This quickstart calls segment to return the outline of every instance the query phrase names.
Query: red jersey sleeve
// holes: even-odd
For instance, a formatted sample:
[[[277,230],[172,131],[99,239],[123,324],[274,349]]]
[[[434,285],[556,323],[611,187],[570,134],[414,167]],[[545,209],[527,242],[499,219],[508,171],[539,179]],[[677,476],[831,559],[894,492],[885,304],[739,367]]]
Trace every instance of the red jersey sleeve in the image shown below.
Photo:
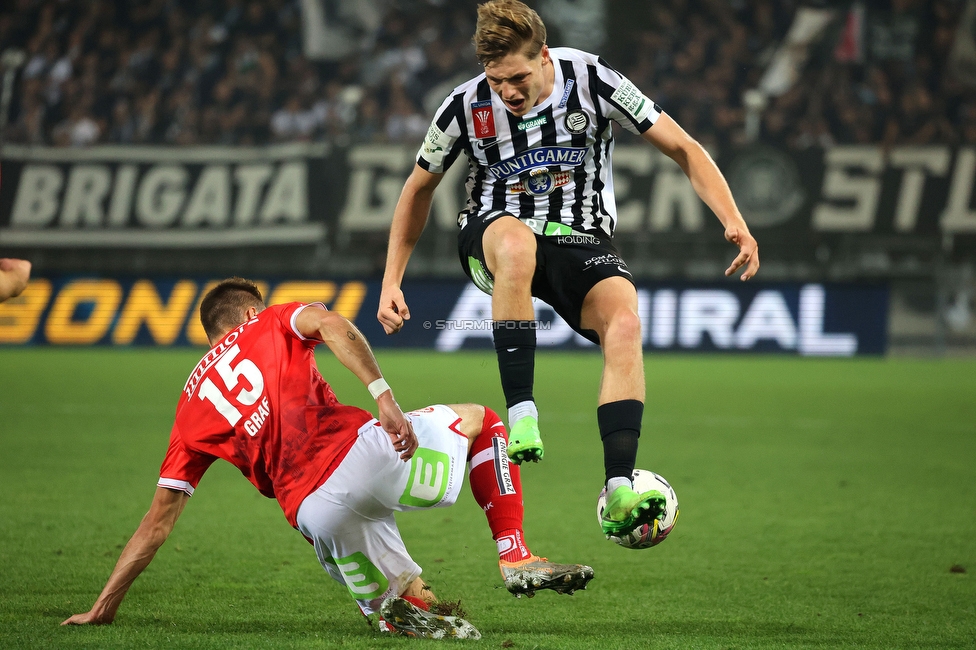
[[[159,480],[156,486],[182,491],[191,496],[202,477],[211,464],[215,461],[216,457],[189,449],[184,444],[177,425],[174,424],[171,434],[169,447],[161,467]]]
[[[304,342],[311,347],[321,343],[320,339],[306,337],[302,335],[297,326],[297,319],[299,314],[305,309],[309,307],[317,307],[323,309],[328,309],[323,303],[313,303],[305,304],[297,302],[293,302],[278,307],[277,315],[281,326],[284,331]]]

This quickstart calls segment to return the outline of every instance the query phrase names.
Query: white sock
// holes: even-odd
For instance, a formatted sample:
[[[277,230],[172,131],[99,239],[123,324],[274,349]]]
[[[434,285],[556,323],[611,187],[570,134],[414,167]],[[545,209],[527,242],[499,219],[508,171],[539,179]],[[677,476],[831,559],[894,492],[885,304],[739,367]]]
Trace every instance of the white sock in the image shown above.
[[[519,420],[525,417],[530,416],[538,419],[538,410],[533,400],[526,400],[516,404],[508,409],[508,421],[510,429]]]
[[[631,479],[624,477],[614,477],[607,481],[607,495],[612,494],[619,486],[625,486],[633,488],[633,485]]]

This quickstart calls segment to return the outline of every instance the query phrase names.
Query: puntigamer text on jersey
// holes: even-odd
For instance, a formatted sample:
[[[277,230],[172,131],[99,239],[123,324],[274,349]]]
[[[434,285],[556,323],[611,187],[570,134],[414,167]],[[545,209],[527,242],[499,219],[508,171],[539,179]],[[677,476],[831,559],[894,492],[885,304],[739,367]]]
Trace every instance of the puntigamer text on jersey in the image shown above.
[[[518,156],[501,161],[490,166],[490,170],[495,177],[500,179],[512,176],[534,168],[551,165],[558,165],[577,166],[583,163],[588,149],[584,147],[540,147],[526,152]]]

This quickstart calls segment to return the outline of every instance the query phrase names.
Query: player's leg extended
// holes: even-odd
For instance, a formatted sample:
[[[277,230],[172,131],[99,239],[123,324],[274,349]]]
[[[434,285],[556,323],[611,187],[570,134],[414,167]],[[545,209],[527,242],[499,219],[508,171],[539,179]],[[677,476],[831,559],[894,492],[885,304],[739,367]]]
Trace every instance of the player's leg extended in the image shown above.
[[[409,507],[417,507],[423,497],[436,504],[440,498],[452,503],[459,490],[436,490],[429,482],[431,471],[418,478],[414,470],[423,470],[431,462],[437,463],[452,458],[463,473],[467,443],[454,432],[442,435],[439,446],[443,451],[427,448],[427,458],[414,465],[403,462],[394,450],[386,433],[372,421],[362,428],[356,443],[326,482],[302,501],[297,517],[298,528],[313,544],[320,563],[331,576],[346,587],[365,615],[381,613],[381,630],[422,638],[480,638],[478,631],[463,619],[427,611],[437,599],[420,577],[421,569],[412,559],[404,546],[393,513],[406,497]],[[442,467],[436,478],[441,483],[461,484],[463,474],[447,471]],[[417,478],[420,489],[415,493],[404,490],[411,477]],[[441,416],[449,423],[457,419],[451,412],[451,419]]]
[[[368,480],[359,480],[349,472],[344,476],[334,474],[317,490],[303,500],[297,519],[299,530],[313,545],[320,563],[329,575],[345,587],[364,615],[376,614],[384,600],[404,594],[421,575],[421,569],[406,551],[391,509],[375,502],[368,493],[369,470],[358,469],[359,476]]]
[[[631,479],[636,459],[645,394],[641,325],[637,310],[637,296],[634,284],[622,277],[610,277],[599,282],[587,293],[581,312],[581,326],[598,332],[604,359],[604,368],[600,390],[597,418],[603,443],[608,500],[602,527],[605,534],[622,534],[659,517],[664,505],[664,496],[655,490],[641,495],[633,490]]]
[[[531,291],[532,280],[536,269],[536,239],[532,230],[513,216],[505,215],[495,219],[486,229],[482,238],[482,246],[488,269],[494,278],[492,297],[493,334],[503,392],[505,396],[511,430],[509,454],[516,464],[526,460],[540,461],[545,453],[538,427],[538,412],[533,398],[534,364],[536,337]]]
[[[436,599],[422,579],[417,577],[398,598],[387,599],[380,607],[381,618],[380,622],[381,630],[416,638],[447,638],[480,639],[481,635],[473,625],[461,618],[432,612],[432,607],[436,605]]]
[[[519,467],[508,462],[506,430],[498,415],[491,409],[473,405],[451,405],[463,420],[461,429],[469,439],[469,482],[475,499],[485,514],[499,553],[499,567],[507,589],[518,597],[524,594],[532,596],[536,590],[547,589],[569,594],[578,589],[584,588],[593,575],[592,567],[575,564],[556,564],[533,554],[524,540],[523,525],[524,509]]]

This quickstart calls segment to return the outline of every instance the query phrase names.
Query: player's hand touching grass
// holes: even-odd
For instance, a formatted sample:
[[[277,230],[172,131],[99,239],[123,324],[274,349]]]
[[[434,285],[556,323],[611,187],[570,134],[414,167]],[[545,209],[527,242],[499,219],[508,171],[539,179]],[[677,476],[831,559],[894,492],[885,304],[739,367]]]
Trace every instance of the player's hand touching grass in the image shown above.
[[[746,228],[736,225],[730,225],[725,232],[725,238],[739,247],[740,252],[726,271],[724,275],[729,276],[742,267],[746,267],[740,277],[743,281],[748,280],[754,276],[760,267],[758,248],[758,244]]]
[[[379,420],[383,428],[391,438],[394,448],[399,454],[402,460],[407,461],[412,457],[418,447],[418,442],[411,423],[405,416],[393,397],[392,391],[386,391],[377,400],[379,411]]]
[[[397,333],[410,318],[409,310],[405,302],[403,294],[399,286],[383,286],[381,294],[377,316],[387,335]]]
[[[113,622],[114,616],[109,616],[97,613],[93,610],[80,614],[75,614],[61,623],[62,626],[73,625],[105,625]]]
[[[149,510],[123,550],[111,575],[92,608],[87,612],[73,615],[60,625],[102,625],[112,623],[119,607],[132,583],[151,562],[157,551],[168,538],[183,510],[189,497],[185,492],[168,488],[157,487]]]

